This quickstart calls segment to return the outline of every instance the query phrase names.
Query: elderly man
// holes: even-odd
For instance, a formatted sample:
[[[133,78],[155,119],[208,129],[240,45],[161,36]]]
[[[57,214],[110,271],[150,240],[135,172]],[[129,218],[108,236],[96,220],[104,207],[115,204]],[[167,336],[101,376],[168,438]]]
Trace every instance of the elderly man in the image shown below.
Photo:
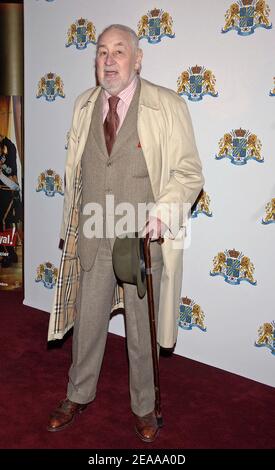
[[[122,202],[129,202],[137,213],[138,203],[153,203],[148,215],[145,230],[155,240],[166,231],[169,235],[161,246],[156,240],[151,242],[151,251],[155,310],[158,314],[158,343],[164,347],[171,347],[176,343],[178,305],[180,296],[182,273],[182,250],[173,248],[173,232],[171,225],[170,203],[194,203],[203,185],[203,179],[189,114],[184,101],[173,91],[153,84],[139,77],[142,55],[135,32],[124,25],[111,25],[102,32],[97,41],[96,69],[99,86],[84,92],[76,101],[70,134],[66,170],[66,186],[61,237],[64,243],[54,305],[49,327],[49,340],[61,338],[74,322],[73,349],[73,359],[69,374],[67,396],[51,414],[47,430],[52,431],[62,430],[72,422],[76,415],[95,399],[97,383],[104,353],[112,302],[117,284],[112,265],[112,253],[114,234],[110,232],[108,224],[108,210],[102,210],[102,226],[107,234],[100,237],[92,236],[90,203],[96,203],[105,208],[106,196],[113,196],[116,205]],[[129,368],[131,405],[135,422],[135,430],[139,438],[145,442],[152,442],[158,434],[158,426],[154,409],[155,398],[147,305],[146,297],[139,299],[136,286],[123,283]]]

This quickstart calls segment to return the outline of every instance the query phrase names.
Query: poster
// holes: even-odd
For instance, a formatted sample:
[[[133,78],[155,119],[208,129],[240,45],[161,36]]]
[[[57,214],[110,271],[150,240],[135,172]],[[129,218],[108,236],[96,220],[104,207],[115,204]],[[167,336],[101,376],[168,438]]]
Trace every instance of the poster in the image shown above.
[[[0,96],[0,290],[7,290],[22,289],[23,268],[22,270],[23,235],[22,187],[22,100],[20,96]]]

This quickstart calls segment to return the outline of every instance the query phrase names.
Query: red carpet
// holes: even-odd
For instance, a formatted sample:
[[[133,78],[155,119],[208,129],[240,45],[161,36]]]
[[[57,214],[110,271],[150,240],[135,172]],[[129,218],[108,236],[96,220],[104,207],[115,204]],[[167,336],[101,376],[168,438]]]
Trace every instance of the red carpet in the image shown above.
[[[46,341],[48,318],[48,314],[22,305],[22,297],[19,293],[1,292],[1,335],[0,406],[1,410],[0,445],[1,449],[150,449],[271,449],[275,447],[274,425],[275,421],[275,389],[194,361],[174,355],[170,357],[161,357],[160,364],[164,425],[156,442],[150,445],[142,444],[134,434],[133,423],[129,406],[127,364],[124,338],[110,334],[98,389],[97,399],[84,413],[78,416],[74,424],[62,432],[52,433],[46,432],[47,415],[65,395],[68,368],[70,364],[71,337],[61,347],[48,350]]]

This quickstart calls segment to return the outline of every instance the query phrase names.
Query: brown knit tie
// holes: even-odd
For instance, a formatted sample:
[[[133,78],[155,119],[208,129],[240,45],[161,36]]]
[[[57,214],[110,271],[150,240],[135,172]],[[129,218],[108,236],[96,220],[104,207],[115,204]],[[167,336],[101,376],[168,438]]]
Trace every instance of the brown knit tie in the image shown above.
[[[120,98],[116,96],[112,96],[108,99],[109,105],[109,109],[108,113],[104,122],[104,130],[106,145],[108,152],[109,156],[111,153],[112,149],[116,136],[117,129],[119,125],[119,117],[117,113],[117,108],[118,102]]]

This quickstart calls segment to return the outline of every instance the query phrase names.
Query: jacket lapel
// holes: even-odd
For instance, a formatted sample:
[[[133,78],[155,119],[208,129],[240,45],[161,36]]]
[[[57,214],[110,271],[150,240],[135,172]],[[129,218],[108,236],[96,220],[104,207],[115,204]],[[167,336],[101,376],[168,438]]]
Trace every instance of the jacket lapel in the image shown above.
[[[93,113],[91,120],[91,131],[98,146],[101,154],[103,154],[105,158],[109,158],[106,145],[104,131],[103,127],[102,110],[102,89],[100,94],[99,94],[94,106]]]
[[[161,167],[160,156],[160,148],[159,150],[161,130],[159,128],[159,111],[160,109],[158,88],[145,80],[141,79],[141,85],[137,125],[140,142],[143,152],[147,167],[152,188],[155,199],[159,192]]]
[[[75,160],[75,168],[81,159],[87,139],[90,127],[91,119],[95,104],[98,96],[101,90],[101,87],[96,87],[93,91],[90,97],[85,104],[81,107],[79,117],[77,132],[78,145]]]

